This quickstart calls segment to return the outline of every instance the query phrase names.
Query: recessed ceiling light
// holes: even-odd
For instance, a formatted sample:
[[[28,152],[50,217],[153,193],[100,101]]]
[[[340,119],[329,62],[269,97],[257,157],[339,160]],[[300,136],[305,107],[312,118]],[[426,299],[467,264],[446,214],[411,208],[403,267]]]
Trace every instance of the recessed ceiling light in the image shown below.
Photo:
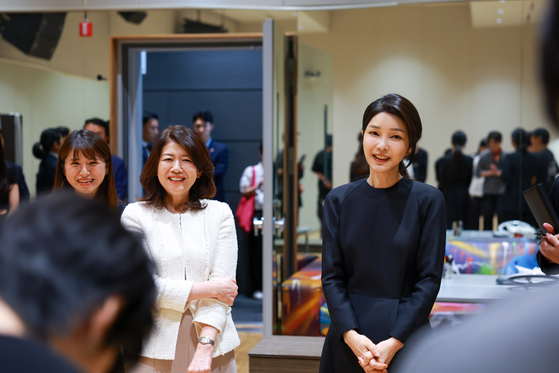
[[[498,9],[498,14],[504,14],[504,9],[500,8],[502,9]]]
[[[502,24],[502,22],[503,22],[501,18],[497,18],[496,21],[498,24]]]
[[[500,3],[505,3],[505,0],[500,0]]]

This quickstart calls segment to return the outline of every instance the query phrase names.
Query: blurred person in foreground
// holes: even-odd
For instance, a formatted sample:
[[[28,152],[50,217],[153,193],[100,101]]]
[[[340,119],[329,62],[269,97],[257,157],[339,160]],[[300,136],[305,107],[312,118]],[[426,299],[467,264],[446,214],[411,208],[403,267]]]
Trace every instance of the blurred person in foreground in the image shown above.
[[[238,290],[235,280],[237,261],[237,244],[235,223],[232,212],[226,203],[210,200],[215,194],[215,186],[212,179],[214,169],[207,149],[200,136],[188,127],[178,125],[167,128],[159,135],[142,172],[141,182],[147,194],[140,202],[128,204],[120,220],[125,227],[141,236],[156,268],[155,277],[158,289],[157,316],[155,329],[142,352],[139,364],[133,371],[137,373],[196,372],[205,372],[236,373],[234,348],[241,344],[231,316],[231,309]]]
[[[536,372],[557,372],[557,349],[556,342],[559,323],[557,312],[559,305],[559,288],[554,286],[528,292],[521,292],[520,296],[496,304],[481,315],[474,317],[460,326],[441,331],[435,335],[423,335],[411,343],[399,366],[395,367],[390,373],[399,372],[436,373],[443,372],[464,373],[473,371],[480,372],[504,372],[513,373]],[[551,1],[544,28],[542,48],[543,54],[542,75],[546,96],[548,113],[554,124],[559,125],[559,1]],[[549,274],[551,269],[556,269],[559,262],[559,240],[549,232],[540,245],[540,260],[548,264],[547,268],[542,265],[542,270]],[[559,184],[556,180],[551,192],[555,208],[559,199]]]
[[[112,371],[120,350],[127,352],[132,360],[142,348],[143,340],[150,332],[153,324],[152,309],[155,298],[155,285],[150,271],[151,263],[140,242],[120,225],[118,214],[95,201],[83,198],[73,193],[61,192],[33,204],[25,205],[7,220],[0,234],[0,331],[0,354],[2,361],[1,371],[38,372],[74,372],[103,373]],[[16,370],[6,370],[7,362],[16,360],[23,365]],[[64,358],[69,364],[60,361],[55,355]],[[27,353],[33,355],[25,360]]]

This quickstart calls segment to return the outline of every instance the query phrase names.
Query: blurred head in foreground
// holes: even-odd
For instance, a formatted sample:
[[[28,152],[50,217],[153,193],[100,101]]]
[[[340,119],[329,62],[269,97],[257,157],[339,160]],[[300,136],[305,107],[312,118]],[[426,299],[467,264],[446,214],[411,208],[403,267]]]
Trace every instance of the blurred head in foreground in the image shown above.
[[[85,372],[106,372],[111,369],[121,348],[131,356],[137,356],[141,350],[143,340],[149,333],[153,325],[152,311],[155,295],[155,285],[150,272],[151,262],[138,240],[121,226],[118,215],[103,204],[68,192],[61,192],[41,201],[23,207],[7,220],[0,233],[0,301],[14,312],[23,324],[22,336],[43,340]]]

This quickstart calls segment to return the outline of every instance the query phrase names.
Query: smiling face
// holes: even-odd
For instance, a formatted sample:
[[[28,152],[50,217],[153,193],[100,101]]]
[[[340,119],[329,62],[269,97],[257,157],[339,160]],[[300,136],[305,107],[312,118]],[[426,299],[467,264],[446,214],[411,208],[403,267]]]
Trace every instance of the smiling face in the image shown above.
[[[398,170],[399,164],[410,151],[409,144],[409,136],[405,125],[401,119],[396,116],[385,112],[381,112],[373,117],[367,126],[363,134],[363,142],[364,154],[372,172],[378,173],[399,174]]]
[[[162,149],[157,172],[158,179],[169,197],[176,201],[180,201],[183,203],[189,202],[189,193],[196,180],[202,174],[197,169],[187,151],[179,144],[171,140]]]
[[[91,159],[84,156],[82,152],[78,152],[74,158],[74,150],[71,148],[64,162],[64,174],[68,182],[78,194],[88,197],[93,198],[96,194],[99,187],[102,183],[108,171],[108,168],[104,160],[98,159]]]

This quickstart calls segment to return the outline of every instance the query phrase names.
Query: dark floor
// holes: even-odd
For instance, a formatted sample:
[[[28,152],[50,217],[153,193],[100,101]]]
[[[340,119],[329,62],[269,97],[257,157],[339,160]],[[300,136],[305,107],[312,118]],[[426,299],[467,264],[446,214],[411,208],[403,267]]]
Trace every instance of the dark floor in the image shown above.
[[[234,323],[262,323],[262,300],[256,300],[243,294],[239,294],[236,298],[234,304],[232,308],[232,315]]]

